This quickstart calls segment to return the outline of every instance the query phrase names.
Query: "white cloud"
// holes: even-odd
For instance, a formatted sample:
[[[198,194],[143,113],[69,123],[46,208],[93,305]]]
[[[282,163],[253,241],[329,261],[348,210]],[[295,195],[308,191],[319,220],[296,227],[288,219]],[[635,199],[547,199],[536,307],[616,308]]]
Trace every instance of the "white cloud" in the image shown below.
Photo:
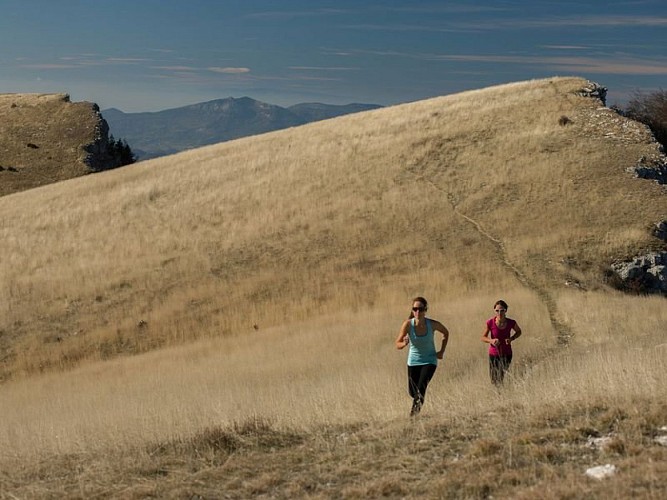
[[[242,74],[251,72],[249,68],[241,67],[208,67],[207,70],[217,73],[230,74]]]

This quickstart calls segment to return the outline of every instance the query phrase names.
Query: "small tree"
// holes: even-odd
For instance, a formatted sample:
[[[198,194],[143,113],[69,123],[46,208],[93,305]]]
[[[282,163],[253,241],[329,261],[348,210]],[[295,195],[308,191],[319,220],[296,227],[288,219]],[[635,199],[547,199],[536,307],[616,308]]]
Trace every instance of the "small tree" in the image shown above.
[[[118,160],[119,164],[115,168],[132,164],[136,162],[136,158],[127,142],[123,139],[116,140],[112,133],[111,135],[110,133],[108,143],[108,153],[114,158]]]
[[[124,140],[120,139],[116,141],[115,149],[120,158],[121,166],[129,165],[135,163],[136,159],[128,143]]]
[[[667,148],[667,91],[661,90],[646,94],[639,91],[635,92],[631,100],[623,111],[624,115],[630,118],[643,123],[649,127],[658,142]]]

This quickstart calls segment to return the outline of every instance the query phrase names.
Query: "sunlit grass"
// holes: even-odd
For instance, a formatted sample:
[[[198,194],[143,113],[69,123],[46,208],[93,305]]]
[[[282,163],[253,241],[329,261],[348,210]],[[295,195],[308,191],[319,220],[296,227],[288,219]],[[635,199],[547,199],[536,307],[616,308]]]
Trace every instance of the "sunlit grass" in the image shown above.
[[[0,459],[14,475],[71,488],[57,479],[71,457],[84,472],[130,489],[139,497],[145,470],[178,470],[184,475],[235,456],[237,472],[213,474],[240,495],[270,494],[271,488],[293,480],[283,493],[301,496],[314,469],[302,469],[295,479],[257,465],[258,456],[280,468],[309,461],[327,484],[351,473],[363,476],[333,490],[348,496],[409,496],[424,485],[391,479],[392,473],[441,466],[458,473],[435,481],[440,496],[484,497],[517,483],[528,489],[560,475],[576,486],[575,468],[590,458],[580,448],[588,433],[624,432],[622,457],[635,467],[657,422],[665,396],[664,343],[660,336],[667,314],[663,298],[629,297],[607,288],[602,272],[610,260],[656,245],[649,226],[665,214],[665,195],[658,185],[631,178],[624,169],[656,144],[612,140],[590,123],[596,103],[575,95],[580,79],[553,79],[492,88],[360,114],[200,149],[1,198],[2,223],[0,231],[0,338],[3,355],[0,416]],[[449,349],[430,386],[421,418],[409,424],[404,351],[396,351],[393,341],[414,295],[430,299],[429,313],[452,331]],[[506,386],[499,393],[489,383],[486,349],[479,339],[494,302],[502,297],[523,329]],[[500,483],[487,471],[472,483],[470,470],[487,470],[494,459],[502,464]],[[284,437],[285,445],[256,445],[272,431]],[[650,475],[635,473],[637,481],[655,488]],[[571,493],[565,486],[548,490],[553,498]],[[242,472],[259,468],[263,473],[244,481]],[[564,113],[573,120],[566,128],[557,123]],[[24,494],[40,496],[38,489],[16,487]],[[55,472],[37,473],[42,462]],[[262,453],[283,453],[277,462]]]

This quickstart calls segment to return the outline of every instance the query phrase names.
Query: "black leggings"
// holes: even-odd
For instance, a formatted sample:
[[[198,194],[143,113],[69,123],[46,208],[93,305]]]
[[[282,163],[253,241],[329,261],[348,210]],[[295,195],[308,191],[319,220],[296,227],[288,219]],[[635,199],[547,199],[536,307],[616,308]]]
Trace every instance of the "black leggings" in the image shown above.
[[[430,364],[426,365],[408,366],[408,388],[410,396],[413,398],[413,413],[418,412],[423,404],[427,387],[436,370],[437,366],[435,365]]]
[[[508,356],[489,356],[489,368],[491,380],[493,384],[498,385],[503,384],[504,377],[510,366],[512,360],[512,356],[510,355]]]

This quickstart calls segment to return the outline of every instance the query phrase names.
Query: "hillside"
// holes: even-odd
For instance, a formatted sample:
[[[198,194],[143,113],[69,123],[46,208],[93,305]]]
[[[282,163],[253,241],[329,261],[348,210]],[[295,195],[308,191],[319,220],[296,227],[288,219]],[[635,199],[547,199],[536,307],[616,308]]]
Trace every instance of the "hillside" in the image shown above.
[[[127,113],[111,108],[102,112],[116,138],[123,138],[131,145],[138,158],[142,160],[173,154],[185,150],[305,124],[311,122],[378,108],[379,106],[365,104],[331,105],[316,103],[303,103],[286,108],[255,100],[248,97],[238,98],[231,97],[155,112]]]
[[[346,116],[214,145],[0,198],[3,223],[0,229],[0,347],[2,355],[0,430],[0,489],[18,497],[223,497],[380,497],[485,498],[658,498],[666,495],[667,447],[660,445],[667,398],[662,326],[667,319],[664,297],[626,296],[608,285],[611,263],[665,247],[652,229],[667,215],[666,187],[635,176],[628,168],[665,161],[646,127],[621,117],[581,91],[589,82],[579,78],[555,78],[504,85]],[[429,315],[444,322],[452,332],[446,360],[436,374],[422,417],[408,421],[404,355],[392,343],[415,295],[430,299]],[[523,328],[508,386],[500,392],[489,387],[485,351],[478,338],[497,298],[504,298]],[[614,463],[621,472],[604,482],[584,476],[587,466]]]
[[[548,301],[572,278],[589,290],[604,288],[603,274],[612,261],[662,244],[649,229],[665,217],[664,187],[633,177],[625,170],[641,157],[656,157],[658,148],[644,127],[624,120],[592,99],[575,95],[584,82],[566,79],[504,86],[369,112],[200,149],[115,172],[1,200],[5,216],[1,252],[13,258],[3,261],[2,276],[6,287],[0,328],[14,339],[3,356],[13,359],[4,369],[23,363],[24,352],[36,350],[51,361],[141,351],[183,339],[230,333],[254,323],[273,324],[350,307],[361,301],[369,307],[394,296],[396,283],[408,290],[471,292],[492,282],[498,290],[518,280]],[[479,262],[494,260],[505,270],[499,277],[480,269]],[[148,337],[135,338],[136,325],[142,320],[151,325]],[[247,304],[242,319],[231,313],[236,302]],[[573,121],[565,127],[557,123],[564,114]],[[181,323],[199,325],[184,335]]]
[[[0,94],[0,196],[8,194],[118,166],[120,161],[108,150],[108,126],[102,118],[96,105],[88,102],[71,103],[67,94]]]

